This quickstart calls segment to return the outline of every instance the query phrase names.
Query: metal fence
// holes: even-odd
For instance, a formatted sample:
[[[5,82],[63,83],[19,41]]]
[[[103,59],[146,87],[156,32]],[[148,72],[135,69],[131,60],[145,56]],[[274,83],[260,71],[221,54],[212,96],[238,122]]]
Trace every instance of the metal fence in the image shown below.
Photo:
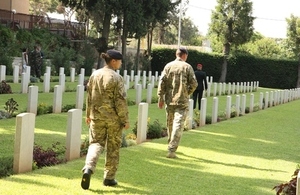
[[[0,9],[0,24],[15,30],[22,29],[27,29],[29,30],[35,28],[45,28],[54,33],[60,34],[65,36],[73,40],[80,40],[84,38],[85,34],[85,23],[72,22],[70,21],[52,18],[45,16],[30,15],[19,13],[14,13],[13,11],[9,11]]]

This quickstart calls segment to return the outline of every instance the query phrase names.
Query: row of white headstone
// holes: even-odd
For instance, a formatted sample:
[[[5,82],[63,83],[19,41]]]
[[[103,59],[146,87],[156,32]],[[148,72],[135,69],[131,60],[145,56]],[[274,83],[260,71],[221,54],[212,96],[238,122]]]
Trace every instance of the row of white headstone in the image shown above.
[[[289,102],[300,98],[300,87],[295,89],[285,90],[278,90],[267,92],[265,92],[265,95],[261,92],[259,96],[259,106],[258,104],[259,109],[266,109],[269,107],[275,106]],[[137,143],[141,143],[146,140],[147,130],[148,107],[148,103],[143,102],[139,104],[138,117],[137,140],[136,138]],[[246,105],[246,94],[242,94],[242,96],[236,95],[235,107],[236,115],[237,117],[241,115],[245,115]],[[199,119],[200,123],[200,126],[204,126],[206,124],[207,108],[207,98],[201,98],[201,107]],[[218,97],[213,97],[212,114],[212,118],[211,123],[213,124],[217,122],[219,110],[218,101]],[[192,129],[193,120],[194,116],[193,109],[193,99],[189,99],[189,108],[187,120],[188,129]],[[232,106],[232,97],[227,95],[226,107],[225,111],[227,119],[231,118]],[[254,101],[254,94],[251,92],[250,97],[249,113],[253,112],[255,106]]]
[[[32,101],[37,101],[30,98],[29,108],[28,113],[24,113],[17,115],[16,124],[15,144],[14,153],[14,172],[19,173],[33,170],[32,169],[32,155],[34,139],[35,118],[35,114],[29,112],[36,112],[31,110],[36,107]],[[77,109],[72,109],[68,111],[68,118],[67,127],[66,158],[69,160],[80,157],[80,147],[81,139],[80,139],[82,123],[82,108],[78,107]],[[285,90],[278,90],[262,93],[260,93],[259,100],[259,109],[263,109],[296,100],[300,98],[300,88],[295,89]],[[144,102],[140,102],[138,112],[137,133],[137,137],[136,141],[138,144],[146,141],[148,112],[148,103]],[[246,107],[246,95],[242,94],[240,101],[240,95],[236,95],[235,107],[236,109],[236,116],[244,115]],[[207,98],[202,98],[201,101],[200,122],[200,126],[204,126],[206,124],[207,104]],[[218,97],[213,97],[212,116],[212,124],[217,123],[218,113]],[[187,119],[188,121],[188,128],[191,129],[193,120],[193,100],[189,99],[189,110]],[[231,118],[232,97],[227,95],[226,112],[226,118]],[[250,101],[249,112],[253,112],[254,106],[254,94],[250,93]],[[30,86],[30,94],[37,94],[37,86]],[[60,86],[56,87],[60,89]]]
[[[16,129],[14,143],[14,150],[13,169],[14,173],[22,173],[32,171],[33,155],[34,141],[34,137],[35,121],[36,115],[32,113],[22,113],[16,116]],[[68,115],[66,131],[66,147],[65,158],[69,161],[80,157],[81,134],[82,126],[82,109],[72,109],[68,111]]]
[[[213,76],[207,76],[208,87],[205,93],[207,97],[228,94],[226,95],[250,92],[258,88],[260,82],[256,81],[247,82],[227,83],[229,84],[223,83],[213,83]],[[152,77],[152,71],[148,71],[148,77],[146,71],[144,71],[141,77],[141,71],[137,71],[137,75],[134,75],[134,70],[130,70],[130,75],[127,74],[128,70],[123,70],[123,77],[125,85],[127,91],[130,87],[130,82],[134,82],[134,89],[138,89],[138,85],[142,80],[141,86],[143,90],[151,86],[153,88],[155,84],[159,79],[158,71],[155,71],[155,75]],[[28,93],[28,85],[30,82],[30,66],[27,66],[25,72],[21,76],[21,93]],[[47,93],[50,91],[50,87],[51,67],[47,66],[43,81],[43,92]],[[64,72],[64,68],[60,66],[59,73],[59,84],[62,88],[63,93],[65,90],[65,84],[66,76]],[[78,77],[78,85],[83,85],[84,81],[85,69],[81,67]],[[19,67],[15,65],[14,67],[13,80],[14,84],[19,82]],[[0,67],[0,81],[5,80],[6,66],[2,65]],[[70,81],[75,83],[75,68],[70,68]],[[147,85],[147,81],[151,83],[151,85]],[[120,74],[120,70],[117,70],[117,73]],[[91,71],[93,72],[96,70],[94,69]]]

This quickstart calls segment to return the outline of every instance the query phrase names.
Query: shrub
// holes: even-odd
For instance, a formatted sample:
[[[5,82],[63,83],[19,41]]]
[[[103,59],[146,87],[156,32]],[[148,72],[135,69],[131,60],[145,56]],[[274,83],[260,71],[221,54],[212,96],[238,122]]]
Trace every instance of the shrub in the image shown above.
[[[65,147],[63,146],[61,146],[59,142],[57,142],[51,145],[53,146],[50,148],[44,149],[40,146],[35,144],[34,146],[33,153],[33,160],[35,164],[38,168],[41,168],[45,166],[51,166],[63,163],[64,162],[66,162],[65,157],[64,159]]]
[[[8,85],[4,79],[2,82],[1,80],[0,87],[0,94],[11,94],[12,92],[11,86],[9,84]]]
[[[5,107],[4,107],[7,113],[8,118],[11,118],[16,110],[18,110],[17,106],[18,107],[19,106],[17,102],[12,98],[10,99],[5,103]]]
[[[40,103],[37,108],[37,115],[48,114],[48,113],[52,113],[53,106],[52,108],[52,106],[48,106],[48,105],[44,103]]]
[[[274,190],[276,191],[276,195],[296,195],[297,181],[297,176],[300,169],[300,167],[298,164],[297,167],[292,176],[292,179],[288,182],[282,183],[277,185],[273,187],[273,191]]]
[[[1,110],[0,111],[0,119],[5,119],[9,118],[8,114],[6,114],[8,113]]]
[[[126,134],[124,133],[122,133],[122,140],[121,147],[127,147],[128,145],[126,139]]]
[[[160,124],[158,119],[156,119],[151,125],[150,120],[150,118],[148,118],[147,127],[147,139],[152,139],[164,137],[167,135],[166,128],[165,128]],[[138,124],[137,120],[134,127],[132,130],[132,131],[136,136],[137,134],[137,122]]]
[[[74,109],[76,107],[75,104],[71,104],[73,105],[66,105],[62,107],[62,112],[68,112],[70,109]]]
[[[6,157],[4,158],[0,158],[0,178],[9,176],[13,174],[13,158],[11,157]]]
[[[206,124],[212,124],[212,116],[211,115],[207,115],[206,118]]]
[[[80,149],[80,156],[82,156],[86,155],[88,150],[89,144],[89,138],[87,135],[84,140],[81,144]]]
[[[161,124],[159,122],[157,118],[152,124],[150,123],[148,123],[148,127],[147,136],[148,139],[160,138],[164,135],[162,134],[163,132],[163,128]]]

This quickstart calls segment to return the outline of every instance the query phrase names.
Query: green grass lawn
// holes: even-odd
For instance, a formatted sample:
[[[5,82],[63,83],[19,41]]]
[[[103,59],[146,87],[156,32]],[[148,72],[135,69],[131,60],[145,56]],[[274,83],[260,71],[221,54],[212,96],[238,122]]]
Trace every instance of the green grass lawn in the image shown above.
[[[299,134],[300,120],[298,121],[300,101],[298,100],[284,104],[211,125],[184,132],[178,151],[178,159],[166,159],[167,139],[164,138],[152,140],[139,145],[121,149],[120,165],[117,175],[120,184],[115,188],[102,186],[104,159],[101,155],[96,173],[92,176],[90,190],[82,190],[80,186],[81,175],[80,171],[84,164],[83,158],[52,167],[45,167],[29,173],[16,175],[1,179],[0,185],[1,193],[9,195],[20,194],[30,195],[39,194],[68,194],[72,195],[81,194],[164,194],[235,195],[272,195],[276,193],[272,188],[279,183],[289,180],[299,161],[299,155],[297,146]],[[60,114],[49,114],[36,117],[35,142],[40,145],[47,147],[58,141],[64,144],[66,139],[67,113]],[[13,156],[13,146],[15,127],[15,118],[0,121],[0,139],[1,145],[0,161]],[[26,110],[27,94],[15,94],[0,95],[0,107],[9,98],[13,97],[20,105],[20,110]],[[149,109],[149,117],[151,121],[157,119],[165,125],[165,111],[157,108],[157,104],[150,104]],[[137,119],[138,106],[129,106],[131,128],[125,132],[130,133]],[[75,104],[76,92],[65,92],[63,98],[63,104]],[[39,93],[39,102],[52,103],[53,93]],[[219,96],[219,111],[224,111],[226,104],[226,96]],[[257,104],[260,92],[271,91],[272,89],[259,88],[255,95],[255,102]],[[82,140],[87,136],[88,129],[84,122],[83,116]],[[136,91],[131,88],[128,92],[128,98],[134,100]],[[208,100],[207,112],[211,114],[212,96]],[[143,99],[145,99],[146,90],[143,90]],[[249,92],[246,99],[249,106]],[[157,93],[155,88],[153,94]]]
[[[166,138],[158,139],[135,146],[121,149],[120,165],[117,175],[119,186],[115,188],[102,186],[103,168],[104,159],[101,157],[96,171],[92,178],[90,189],[85,191],[80,188],[81,174],[80,170],[84,164],[84,157],[55,167],[46,167],[29,173],[16,175],[1,179],[0,185],[1,193],[7,194],[89,194],[181,194],[218,195],[222,194],[233,195],[251,195],[255,194],[266,195],[274,195],[273,185],[289,180],[299,161],[299,154],[296,146],[298,142],[300,121],[298,120],[300,100],[292,102],[211,125],[207,125],[198,129],[185,131],[178,149],[178,159],[165,159],[167,143]],[[45,135],[53,136],[53,140],[64,139],[64,135],[45,127]]]

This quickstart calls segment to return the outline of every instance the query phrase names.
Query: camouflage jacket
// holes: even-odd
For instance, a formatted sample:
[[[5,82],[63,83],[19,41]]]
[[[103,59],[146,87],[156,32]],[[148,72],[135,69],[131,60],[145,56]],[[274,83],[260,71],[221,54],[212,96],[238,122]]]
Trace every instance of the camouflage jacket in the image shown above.
[[[189,96],[193,93],[196,88],[198,84],[192,66],[179,58],[176,59],[176,60],[169,63],[165,66],[159,81],[158,89],[157,93],[159,102],[165,102],[166,105],[175,105],[188,106]]]
[[[97,119],[109,121],[111,120],[115,121],[119,120],[120,124],[124,124],[129,121],[128,116],[128,109],[127,105],[126,94],[124,86],[123,78],[113,70],[106,66],[102,68],[95,71],[90,77],[87,86],[86,112],[86,116],[94,120],[99,120]]]

